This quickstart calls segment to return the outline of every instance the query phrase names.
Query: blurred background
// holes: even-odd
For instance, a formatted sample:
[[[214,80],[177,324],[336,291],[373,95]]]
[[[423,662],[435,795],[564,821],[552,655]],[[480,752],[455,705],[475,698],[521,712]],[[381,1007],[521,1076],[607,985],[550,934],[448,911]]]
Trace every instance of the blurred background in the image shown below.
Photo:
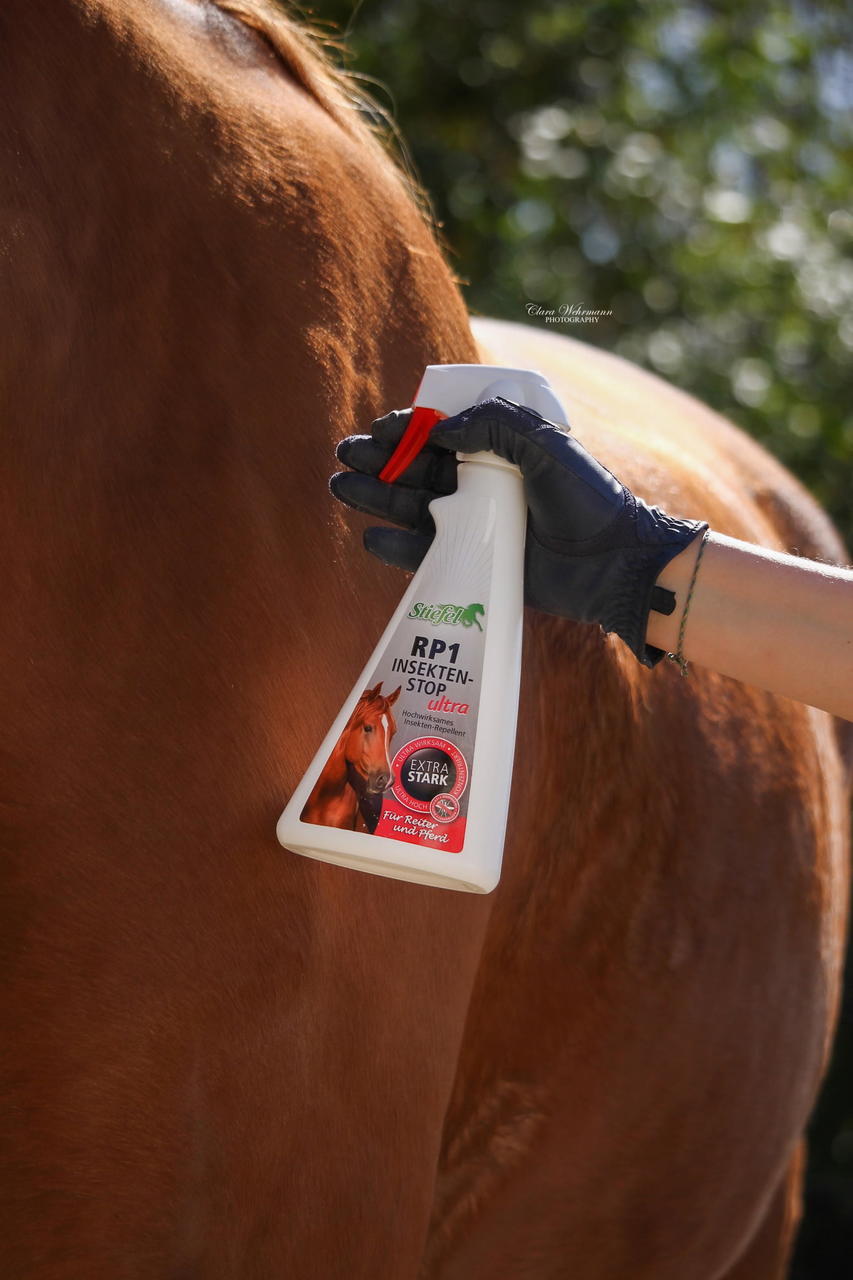
[[[745,428],[793,470],[828,510],[853,549],[853,202],[853,28],[848,4],[692,3],[688,0],[573,3],[567,0],[316,0],[300,12],[347,47],[339,56],[395,121],[430,197],[471,311],[549,328],[616,351],[689,391]],[[811,1126],[806,1211],[791,1275],[794,1280],[848,1280],[853,1273],[853,991],[849,982],[832,1067]],[[577,309],[603,313],[581,319]]]

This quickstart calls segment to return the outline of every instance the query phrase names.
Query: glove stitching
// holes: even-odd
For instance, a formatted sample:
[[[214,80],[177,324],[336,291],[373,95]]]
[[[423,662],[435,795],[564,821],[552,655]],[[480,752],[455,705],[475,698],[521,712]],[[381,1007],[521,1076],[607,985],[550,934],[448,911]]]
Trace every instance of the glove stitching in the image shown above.
[[[517,432],[516,436],[522,443],[536,448],[542,458],[564,471],[567,476],[583,485],[597,496],[602,497],[599,487],[551,452],[539,436],[539,428],[546,428],[548,433],[556,433],[559,437],[586,449],[569,427],[562,428],[523,406],[516,406],[500,397],[495,397],[457,415],[458,425],[448,429],[451,433],[461,431],[483,406],[494,404],[506,406],[506,411],[514,420],[521,411],[533,424],[536,429],[533,433]],[[499,429],[508,425],[502,416],[482,414],[477,421],[483,423],[490,436],[493,427]],[[439,447],[466,452],[464,443],[460,442],[454,445],[447,443],[443,444],[438,437],[445,428],[445,423],[434,428],[430,438]],[[626,488],[617,477],[597,459],[592,459],[624,493]]]

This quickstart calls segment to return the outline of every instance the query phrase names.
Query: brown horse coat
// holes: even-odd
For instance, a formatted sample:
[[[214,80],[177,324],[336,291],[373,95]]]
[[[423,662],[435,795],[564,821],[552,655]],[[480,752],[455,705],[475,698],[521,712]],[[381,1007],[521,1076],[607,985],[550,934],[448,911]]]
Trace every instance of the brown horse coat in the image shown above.
[[[306,43],[258,0],[242,7],[266,38],[207,0],[8,0],[0,12],[3,290],[0,677],[0,826],[3,977],[0,1180],[2,1272],[16,1280],[433,1280],[623,1280],[762,1280],[779,1274],[796,1202],[797,1146],[826,1059],[836,1005],[844,921],[847,819],[841,757],[830,717],[697,669],[686,682],[667,664],[651,673],[597,629],[531,615],[504,881],[488,899],[436,891],[306,862],[278,848],[273,825],[397,600],[403,580],[364,556],[351,519],[326,494],[334,440],[411,397],[425,363],[478,357],[459,293],[404,184]],[[641,494],[728,532],[836,558],[844,551],[814,504],[768,457],[687,397],[588,349],[489,327],[489,346],[553,374],[584,440]]]

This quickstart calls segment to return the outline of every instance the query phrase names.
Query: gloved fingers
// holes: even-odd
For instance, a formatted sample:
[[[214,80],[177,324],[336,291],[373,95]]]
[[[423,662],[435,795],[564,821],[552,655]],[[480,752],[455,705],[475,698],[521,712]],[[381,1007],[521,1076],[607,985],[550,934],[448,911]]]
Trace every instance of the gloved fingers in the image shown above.
[[[448,494],[456,489],[456,458],[445,450],[426,445],[395,482],[410,488],[430,489],[435,494]],[[345,465],[367,475],[378,476],[393,453],[395,445],[382,445],[373,434],[352,436],[340,441],[336,449],[336,457]]]
[[[398,410],[394,410],[373,421],[370,429],[370,433],[378,444],[388,449],[388,455],[397,446],[409,424],[412,414],[412,408],[407,408]]]
[[[364,531],[363,540],[365,548],[383,562],[413,572],[418,568],[432,542],[434,534],[411,533],[396,529],[371,526]]]
[[[351,435],[340,441],[336,448],[336,456],[348,465],[353,465],[346,456],[357,442],[360,447],[363,442],[370,441],[376,446],[375,458],[383,458],[379,469],[389,457],[400,441],[409,423],[412,413],[412,409],[394,410],[372,422],[369,433]],[[357,469],[368,470],[366,466]]]
[[[340,440],[335,449],[336,458],[346,466],[370,475],[378,475],[390,457],[392,449],[379,444],[372,435],[353,435]]]
[[[524,469],[524,462],[530,460],[531,452],[559,450],[566,438],[566,429],[559,428],[528,408],[497,397],[482,402],[438,423],[430,432],[430,443],[459,452],[470,453],[489,450]]]
[[[333,496],[358,511],[376,516],[407,528],[423,531],[433,527],[428,505],[437,495],[427,490],[406,488],[396,484],[388,484],[374,477],[355,471],[335,473],[329,481],[329,488]]]
[[[525,481],[525,489],[533,525],[542,537],[569,541],[582,540],[597,536],[618,514],[624,503],[624,488],[615,476],[585,449],[579,440],[565,429],[556,426],[524,407],[497,397],[472,407],[434,427],[430,441],[466,453],[489,449],[519,466]]]

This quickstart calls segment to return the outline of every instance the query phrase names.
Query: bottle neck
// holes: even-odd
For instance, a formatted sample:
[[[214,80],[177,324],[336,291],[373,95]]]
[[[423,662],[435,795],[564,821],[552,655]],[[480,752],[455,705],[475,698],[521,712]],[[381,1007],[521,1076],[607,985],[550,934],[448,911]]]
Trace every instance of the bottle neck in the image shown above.
[[[515,493],[523,493],[523,483],[520,471],[517,467],[489,452],[479,452],[472,455],[458,454],[460,464],[457,470],[457,491],[472,496],[477,495],[493,497],[501,501],[516,501]]]
[[[520,474],[517,467],[512,463],[490,451],[483,451],[473,454],[457,453],[458,461],[466,467],[475,466],[481,466],[500,469]]]

